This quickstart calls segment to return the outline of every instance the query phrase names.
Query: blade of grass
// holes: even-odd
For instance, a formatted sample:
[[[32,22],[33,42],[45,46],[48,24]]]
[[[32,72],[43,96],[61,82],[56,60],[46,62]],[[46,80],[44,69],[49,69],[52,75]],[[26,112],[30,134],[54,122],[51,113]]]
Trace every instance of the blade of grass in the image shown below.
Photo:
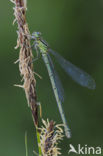
[[[40,134],[38,130],[38,128],[36,128],[37,139],[38,147],[39,156],[42,156],[42,153],[40,145]]]
[[[27,130],[25,133],[25,144],[26,156],[28,156],[28,149],[27,136]]]

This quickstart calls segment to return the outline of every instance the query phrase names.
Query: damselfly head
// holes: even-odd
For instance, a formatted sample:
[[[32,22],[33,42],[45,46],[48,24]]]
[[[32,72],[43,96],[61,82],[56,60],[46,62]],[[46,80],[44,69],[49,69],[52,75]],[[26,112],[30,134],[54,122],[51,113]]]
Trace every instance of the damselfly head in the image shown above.
[[[32,35],[32,39],[33,39],[37,40],[35,39],[40,38],[41,34],[41,32],[33,32]]]

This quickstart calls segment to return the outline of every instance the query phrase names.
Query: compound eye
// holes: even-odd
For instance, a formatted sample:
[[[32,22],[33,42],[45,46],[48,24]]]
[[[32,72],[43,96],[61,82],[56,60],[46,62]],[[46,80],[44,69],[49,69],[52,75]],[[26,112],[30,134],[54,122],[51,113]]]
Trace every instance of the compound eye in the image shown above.
[[[35,32],[32,33],[32,39],[35,35]]]
[[[32,39],[36,39],[35,38],[32,34]]]
[[[38,35],[41,35],[41,32],[37,32]]]
[[[39,32],[33,32],[32,34],[32,38],[35,39],[40,37],[41,35],[41,33]]]

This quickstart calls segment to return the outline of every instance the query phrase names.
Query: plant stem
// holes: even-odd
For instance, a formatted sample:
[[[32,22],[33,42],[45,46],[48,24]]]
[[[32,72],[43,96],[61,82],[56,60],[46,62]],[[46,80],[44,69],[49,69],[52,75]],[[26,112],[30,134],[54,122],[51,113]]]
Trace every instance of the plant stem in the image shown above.
[[[19,60],[19,65],[20,75],[22,76],[23,80],[23,85],[17,85],[20,86],[24,89],[26,96],[28,104],[31,109],[33,119],[35,127],[37,127],[36,129],[37,135],[37,139],[38,143],[40,142],[40,138],[39,133],[37,130],[39,124],[38,117],[38,106],[37,102],[36,87],[36,81],[34,76],[33,63],[31,63],[33,58],[32,49],[31,50],[30,40],[29,36],[30,36],[28,25],[26,21],[26,9],[27,11],[26,1],[24,0],[10,0],[14,3],[15,7],[13,8],[14,10],[15,21],[17,22],[18,28],[17,33],[18,35],[17,44],[16,48],[20,47]],[[41,153],[40,150],[40,146],[39,149],[39,153]],[[26,153],[27,155],[27,150]]]

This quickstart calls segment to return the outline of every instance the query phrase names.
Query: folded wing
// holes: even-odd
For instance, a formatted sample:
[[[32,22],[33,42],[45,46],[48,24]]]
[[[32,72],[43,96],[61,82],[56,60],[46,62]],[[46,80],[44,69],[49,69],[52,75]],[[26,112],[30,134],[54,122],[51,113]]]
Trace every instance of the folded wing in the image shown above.
[[[96,88],[96,84],[94,80],[90,75],[74,65],[70,62],[66,60],[61,56],[57,53],[55,52],[51,49],[49,49],[49,52],[53,54],[58,62],[68,75],[75,81],[79,84],[84,87],[86,87],[93,90],[94,89]]]
[[[54,67],[53,63],[49,54],[47,54],[48,58],[51,68],[53,75],[56,86],[58,92],[59,98],[61,101],[62,102],[64,102],[64,90],[62,86],[62,84],[56,71],[54,68]]]

